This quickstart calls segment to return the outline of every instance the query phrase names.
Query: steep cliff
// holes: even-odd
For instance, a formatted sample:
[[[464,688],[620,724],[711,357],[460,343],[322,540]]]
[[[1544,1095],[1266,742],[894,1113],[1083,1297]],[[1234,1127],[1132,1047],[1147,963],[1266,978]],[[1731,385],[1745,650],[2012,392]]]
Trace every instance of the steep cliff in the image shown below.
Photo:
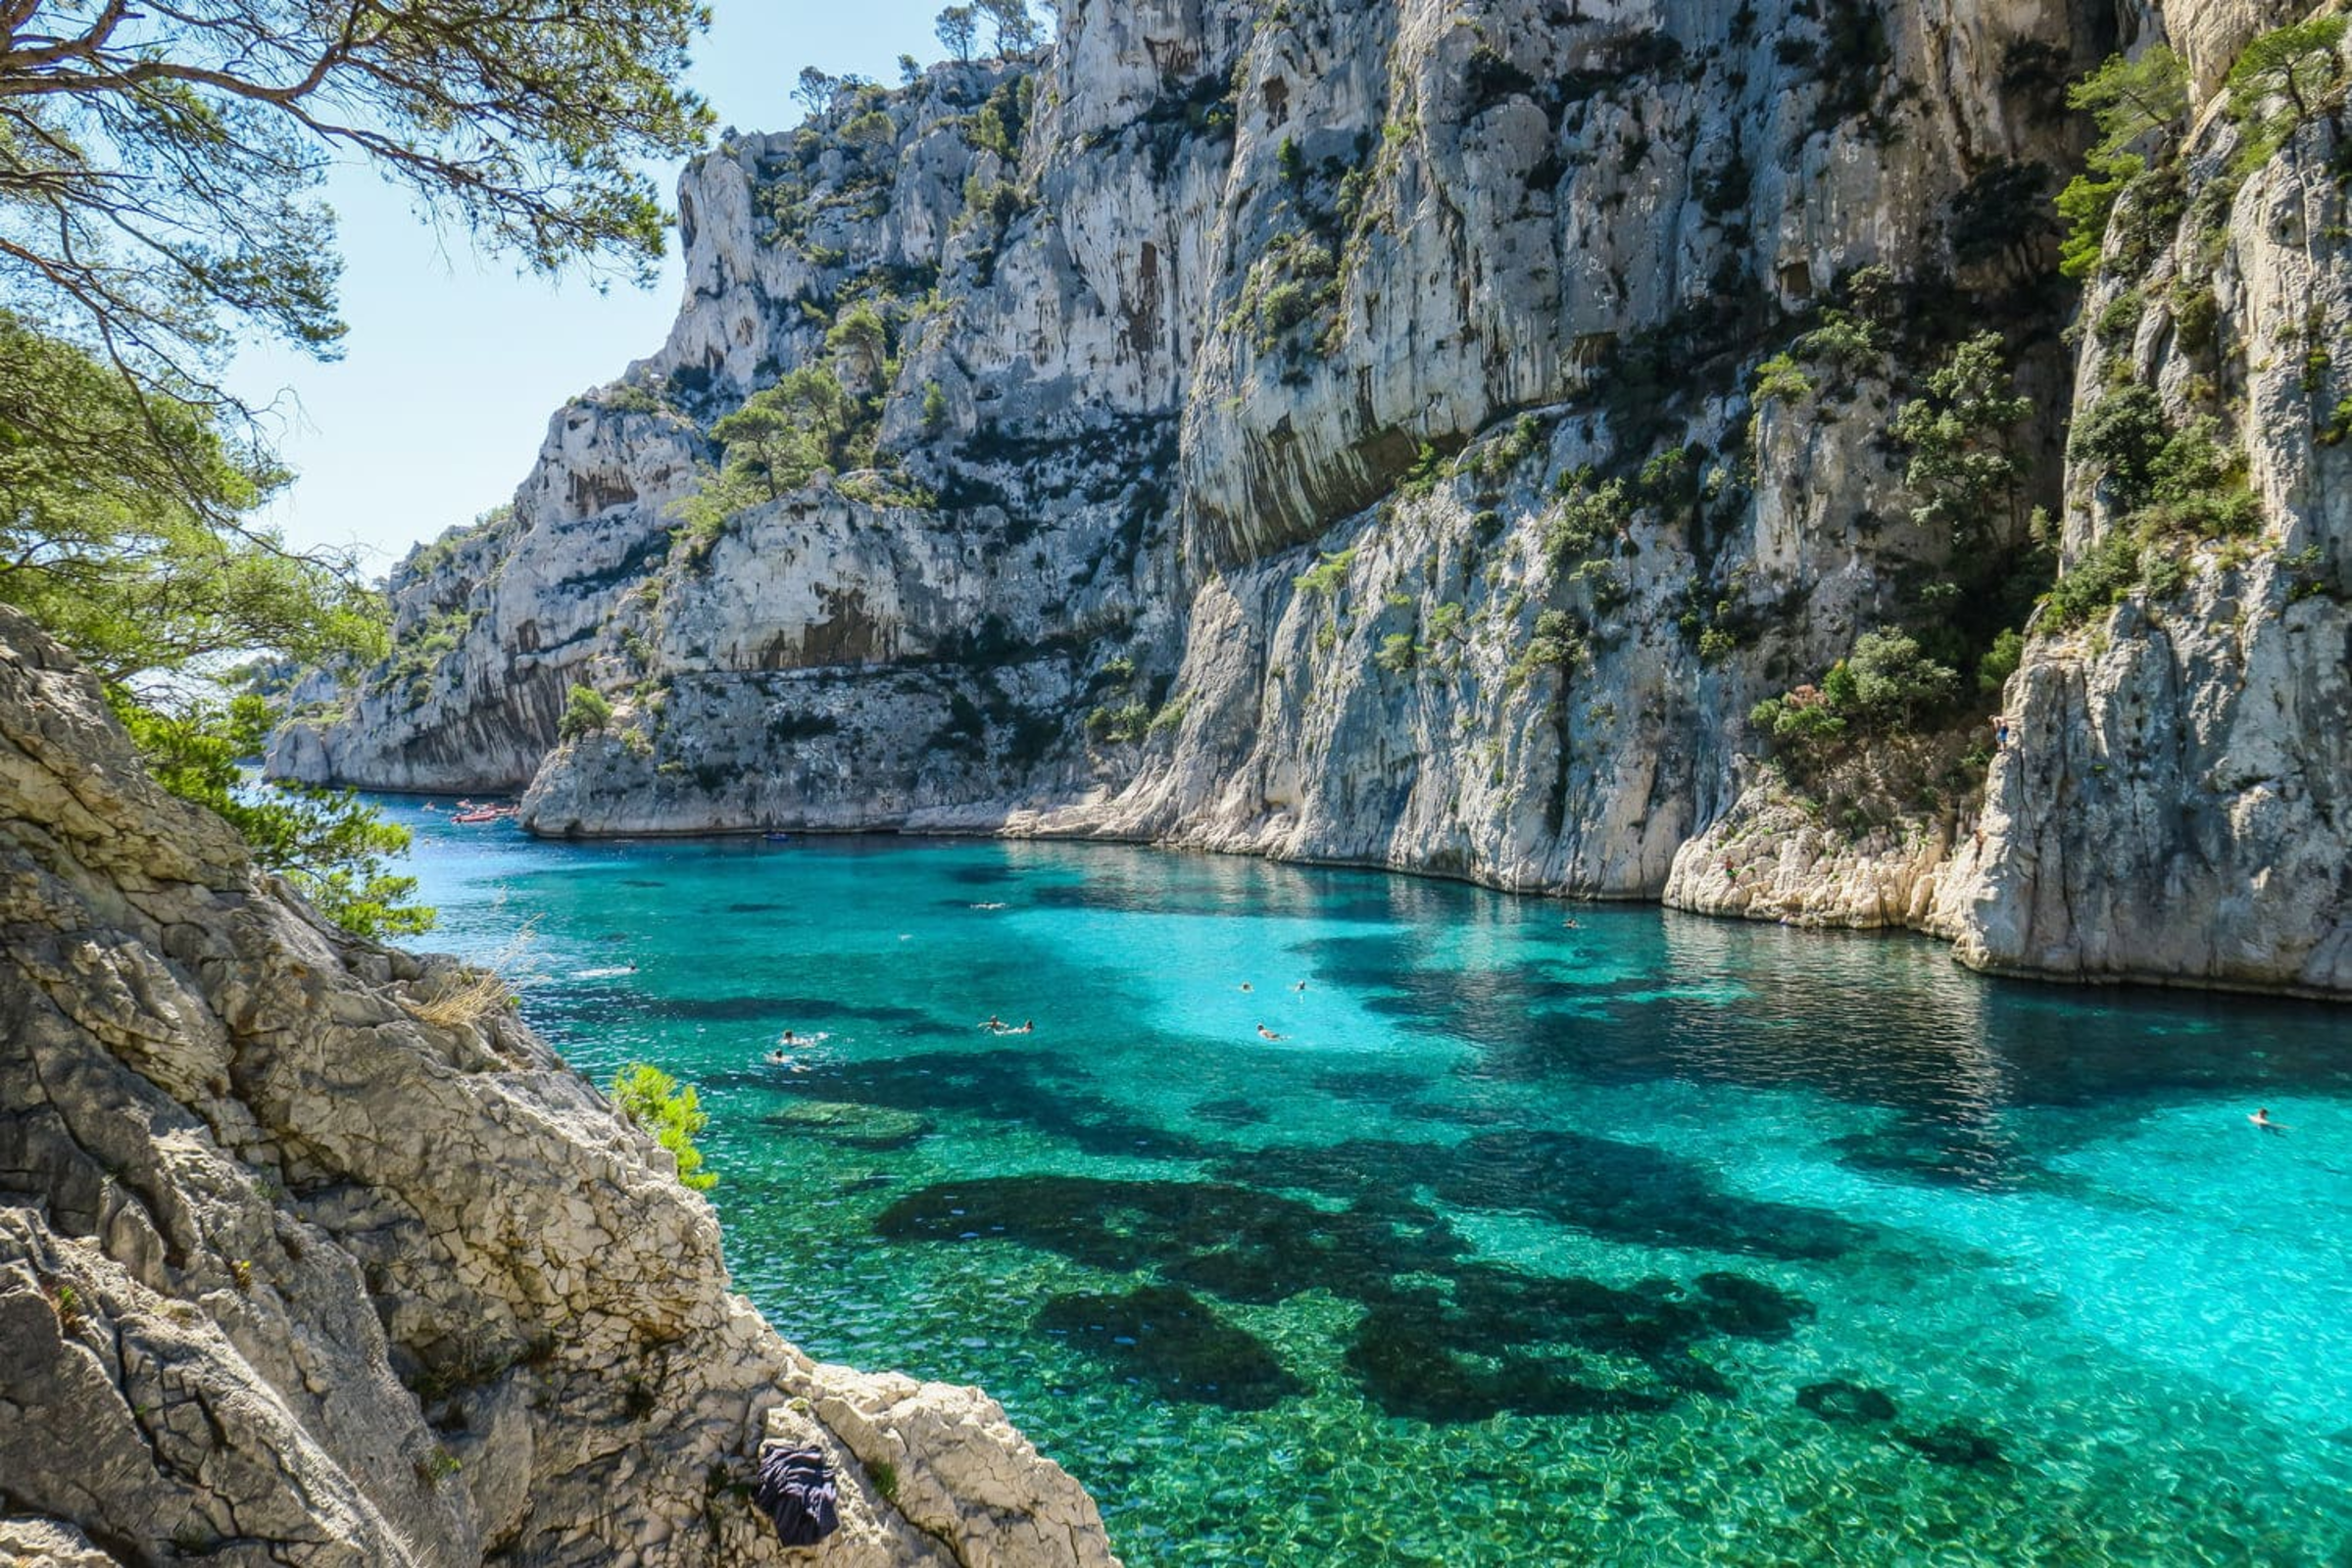
[[[255,871],[230,830],[149,784],[88,677],[15,612],[0,608],[0,1547],[35,1561],[414,1564],[783,1562],[789,1556],[745,1497],[764,1440],[825,1447],[843,1477],[842,1560],[877,1564],[1108,1564],[1101,1518],[1075,1482],[1029,1446],[983,1395],[816,1365],[782,1342],[729,1287],[712,1211],[676,1182],[670,1161],[496,1002],[461,1006],[464,972],[343,939]]]
[[[690,171],[680,192],[691,292],[666,349],[564,412],[509,516],[419,553],[396,581],[406,648],[339,721],[289,727],[273,760],[282,773],[391,787],[529,787],[525,821],[543,833],[895,827],[1123,837],[1423,870],[1578,896],[1646,898],[1758,917],[1936,929],[1971,962],[2014,971],[2346,990],[2341,732],[2341,531],[2327,504],[2328,379],[2261,345],[2334,285],[2340,242],[2325,116],[2214,212],[2238,127],[2211,107],[2240,47],[2287,7],[2197,4],[2125,18],[2059,0],[1568,6],[1541,0],[1080,2],[1042,59],[942,68],[901,92],[854,91],[801,132],[736,140]],[[2190,423],[2192,389],[2245,459],[2262,523],[2180,582],[2134,583],[2090,623],[2036,621],[2006,698],[1992,634],[2025,618],[2004,600],[2093,562],[2118,516],[2105,480],[2067,442],[2123,365]],[[2083,303],[2058,277],[2050,198],[2083,146],[2063,86],[2112,52],[2172,37],[2189,62],[2176,261],[2111,265]],[[1991,541],[1936,522],[1890,431],[1959,344],[1989,326],[2024,413],[2003,437],[2019,474]],[[1832,671],[1881,626],[1945,636],[1963,690],[1922,733],[1855,739],[1814,778],[1772,757],[1750,710]],[[713,520],[694,513],[747,444],[710,439],[722,417],[811,368],[848,392],[858,427],[824,466]],[[2214,258],[2224,270],[2196,325],[2233,346],[2218,377],[2174,344],[2174,274]],[[576,681],[617,701],[614,725],[564,742],[560,710]],[[1986,761],[1977,713],[2000,707],[2022,744]],[[2030,582],[2027,512],[2051,514],[2053,561]],[[2190,938],[2165,902],[2229,911]],[[2119,346],[2122,293],[2150,304]]]

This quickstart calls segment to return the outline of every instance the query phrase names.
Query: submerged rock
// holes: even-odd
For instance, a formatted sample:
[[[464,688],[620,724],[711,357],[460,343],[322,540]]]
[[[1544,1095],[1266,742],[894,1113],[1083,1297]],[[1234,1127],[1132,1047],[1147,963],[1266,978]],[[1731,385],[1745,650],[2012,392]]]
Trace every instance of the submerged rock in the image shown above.
[[[907,1148],[935,1130],[931,1119],[913,1112],[864,1104],[802,1102],[767,1119],[771,1124],[789,1132],[808,1133],[847,1147],[877,1152]]]
[[[1245,1410],[1264,1409],[1302,1389],[1264,1343],[1230,1322],[1187,1290],[1165,1286],[1145,1286],[1119,1296],[1074,1294],[1054,1297],[1037,1315],[1038,1328],[1066,1338],[1073,1347],[1146,1381],[1167,1397]]]
[[[1882,1390],[1839,1379],[1806,1385],[1795,1396],[1796,1405],[1833,1424],[1869,1425],[1892,1420],[1897,1412],[1894,1400]]]
[[[12,610],[0,611],[0,1551],[59,1562],[221,1560],[349,1564],[784,1562],[784,1553],[743,1494],[771,1422],[806,1407],[795,1444],[826,1444],[849,1488],[836,1556],[857,1564],[1109,1564],[1101,1519],[1079,1485],[1015,1434],[983,1394],[820,1367],[784,1343],[730,1287],[713,1211],[675,1181],[674,1162],[500,1005],[461,1014],[429,1008],[451,967],[346,938],[255,869],[225,823],[163,796],[140,769],[91,679]],[[870,1479],[885,1464],[900,1478],[897,1503]]]
[[[1999,1464],[2005,1457],[1997,1441],[1959,1422],[1945,1422],[1926,1432],[1898,1432],[1893,1435],[1897,1442],[1938,1464],[1969,1467]]]

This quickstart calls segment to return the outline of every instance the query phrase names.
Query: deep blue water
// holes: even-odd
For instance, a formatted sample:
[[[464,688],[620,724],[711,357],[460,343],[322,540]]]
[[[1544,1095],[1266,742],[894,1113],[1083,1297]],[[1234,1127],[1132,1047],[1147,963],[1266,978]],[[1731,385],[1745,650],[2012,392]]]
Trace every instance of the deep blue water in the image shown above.
[[[1407,879],[1105,847],[873,840],[537,846],[507,827],[461,830],[404,801],[441,948],[506,962],[535,1025],[591,1075],[644,1058],[701,1085],[737,1285],[816,1356],[984,1386],[1097,1495],[1130,1565],[1688,1562],[2352,1562],[2352,1014],[2317,1005],[1986,981],[1920,939],[1808,934],[1628,907],[1577,907]],[[784,1028],[824,1038],[766,1062]],[[2292,1131],[2266,1135],[2246,1119],[2261,1104]],[[977,1026],[993,1013],[1035,1033],[1000,1036]]]

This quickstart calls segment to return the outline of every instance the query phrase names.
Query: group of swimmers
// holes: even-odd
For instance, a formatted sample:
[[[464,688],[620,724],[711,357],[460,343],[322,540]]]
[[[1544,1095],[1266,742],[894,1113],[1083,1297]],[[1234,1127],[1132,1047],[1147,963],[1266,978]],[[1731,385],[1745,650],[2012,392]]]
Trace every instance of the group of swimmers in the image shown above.
[[[769,1050],[765,1058],[767,1064],[787,1067],[795,1073],[806,1073],[813,1070],[811,1066],[795,1058],[787,1048],[814,1046],[829,1037],[823,1034],[802,1035],[789,1027],[782,1031],[777,1045]]]
[[[1286,1035],[1272,1030],[1261,1021],[1255,1025],[1256,1034],[1263,1040],[1269,1042],[1281,1042],[1289,1039]],[[1307,982],[1303,979],[1295,983],[1290,989],[1296,994],[1303,994],[1307,988]],[[1255,990],[1251,983],[1246,981],[1239,984],[1239,990],[1245,993],[1251,993]]]
[[[789,1066],[797,1073],[810,1070],[807,1065],[795,1062],[786,1049],[802,1043],[813,1044],[818,1037],[802,1037],[790,1028],[783,1031],[778,1045],[766,1054],[767,1064]],[[1034,1019],[1026,1019],[1018,1026],[1010,1025],[999,1015],[993,1013],[977,1027],[994,1035],[1031,1035],[1037,1031]],[[1260,1022],[1255,1025],[1257,1035],[1266,1042],[1281,1042],[1289,1038]],[[1307,988],[1306,980],[1298,980],[1291,988],[1295,994],[1303,994]],[[1244,981],[1238,988],[1245,993],[1254,992],[1253,984]]]

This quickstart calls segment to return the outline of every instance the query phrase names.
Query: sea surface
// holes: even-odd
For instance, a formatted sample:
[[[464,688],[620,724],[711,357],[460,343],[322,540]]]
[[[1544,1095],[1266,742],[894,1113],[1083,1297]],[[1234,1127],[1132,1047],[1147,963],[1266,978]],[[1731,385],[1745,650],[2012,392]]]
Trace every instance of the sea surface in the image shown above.
[[[1494,894],[1450,884],[1112,847],[851,839],[549,846],[393,801],[443,926],[426,944],[503,964],[536,1026],[591,1076],[645,1059],[700,1086],[735,1279],[784,1333],[821,1358],[984,1387],[1100,1499],[1117,1547],[1134,1568],[1253,1564],[1848,1563],[2347,1563],[2352,1549],[2352,1011],[2180,993],[2073,989],[1977,978],[1924,939],[1823,934]]]

